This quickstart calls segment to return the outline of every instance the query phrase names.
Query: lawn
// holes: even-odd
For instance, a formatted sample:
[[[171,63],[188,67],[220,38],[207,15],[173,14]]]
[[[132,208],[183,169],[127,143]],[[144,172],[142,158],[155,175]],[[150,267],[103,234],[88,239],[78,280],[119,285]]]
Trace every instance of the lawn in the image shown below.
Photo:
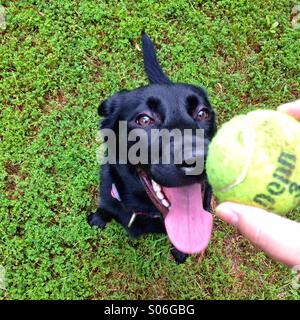
[[[115,1],[89,0],[20,1],[2,0],[0,4],[5,11],[6,23],[0,32],[0,265],[5,269],[6,289],[0,289],[0,299],[300,299],[300,292],[291,286],[294,275],[290,269],[272,261],[256,249],[234,229],[215,218],[213,238],[205,255],[190,257],[186,263],[178,266],[169,255],[170,245],[165,235],[148,235],[136,240],[130,240],[119,225],[111,222],[103,232],[92,228],[86,223],[87,214],[97,207],[98,165],[96,159],[98,121],[97,108],[102,99],[123,88],[132,89],[146,83],[140,49],[140,32],[144,28],[156,44],[162,65],[172,80],[205,86],[218,116],[218,125],[238,114],[260,108],[274,109],[280,104],[300,97],[300,28],[294,30],[291,23],[294,1],[283,0],[249,1],[200,1],[167,0]],[[290,214],[291,218],[300,219],[300,210]]]

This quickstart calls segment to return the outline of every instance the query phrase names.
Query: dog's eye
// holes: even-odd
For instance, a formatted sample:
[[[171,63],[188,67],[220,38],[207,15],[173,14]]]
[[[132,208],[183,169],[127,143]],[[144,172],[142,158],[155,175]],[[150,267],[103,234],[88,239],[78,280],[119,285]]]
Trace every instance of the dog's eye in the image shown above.
[[[202,109],[198,111],[197,115],[196,120],[200,121],[202,120],[206,120],[209,116],[209,114],[207,110],[206,109]]]
[[[143,114],[139,116],[136,119],[136,123],[141,126],[146,127],[144,126],[148,126],[152,124],[154,120],[149,116],[145,114]]]

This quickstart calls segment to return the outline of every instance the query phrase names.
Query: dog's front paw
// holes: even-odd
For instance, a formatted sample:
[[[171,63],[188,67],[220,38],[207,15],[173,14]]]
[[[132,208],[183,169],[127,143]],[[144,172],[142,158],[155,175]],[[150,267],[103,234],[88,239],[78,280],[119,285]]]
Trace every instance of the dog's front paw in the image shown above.
[[[171,253],[177,263],[180,264],[184,263],[189,255],[182,252],[178,250],[174,247],[171,249]]]
[[[104,221],[100,214],[96,212],[97,213],[91,213],[88,217],[88,221],[89,225],[93,226],[97,226],[98,227],[102,230],[104,229],[107,223],[108,222]]]

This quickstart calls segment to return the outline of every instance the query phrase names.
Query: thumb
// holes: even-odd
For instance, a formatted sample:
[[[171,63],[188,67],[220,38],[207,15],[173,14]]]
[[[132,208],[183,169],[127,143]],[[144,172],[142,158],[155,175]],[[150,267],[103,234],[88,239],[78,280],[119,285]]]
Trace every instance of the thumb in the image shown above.
[[[298,120],[300,120],[300,99],[293,102],[290,102],[282,105],[278,107],[278,111],[287,113],[292,116]]]
[[[290,266],[300,265],[300,223],[295,222],[288,219],[261,209],[234,203],[226,202],[221,204],[216,208],[216,212],[219,217],[225,221],[237,227],[241,233],[255,245],[271,257],[278,261]]]

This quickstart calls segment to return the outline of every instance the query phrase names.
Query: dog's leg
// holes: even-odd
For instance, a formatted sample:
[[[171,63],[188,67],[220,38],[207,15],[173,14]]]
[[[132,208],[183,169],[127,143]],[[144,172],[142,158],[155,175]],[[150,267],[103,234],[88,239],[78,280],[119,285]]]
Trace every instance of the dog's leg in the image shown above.
[[[171,252],[172,255],[177,263],[180,264],[184,263],[189,255],[184,253],[180,251],[174,247],[172,247]]]
[[[205,210],[211,212],[211,206],[212,194],[212,190],[211,186],[207,183],[205,185],[205,192],[203,202],[203,206]]]
[[[88,223],[92,226],[96,226],[103,230],[108,222],[110,222],[112,218],[105,212],[105,210],[98,208],[95,213],[91,213],[88,217]]]

